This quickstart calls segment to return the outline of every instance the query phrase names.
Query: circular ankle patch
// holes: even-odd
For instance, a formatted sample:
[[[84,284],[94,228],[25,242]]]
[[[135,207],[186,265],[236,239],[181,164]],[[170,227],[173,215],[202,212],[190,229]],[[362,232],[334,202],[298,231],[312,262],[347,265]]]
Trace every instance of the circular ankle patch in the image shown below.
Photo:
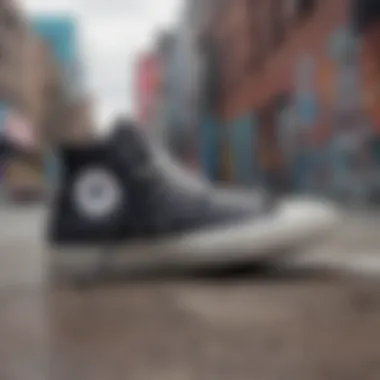
[[[123,201],[123,190],[119,181],[113,173],[105,168],[99,167],[94,167],[82,171],[78,176],[73,189],[73,198],[76,209],[85,217],[88,219],[103,219],[111,216],[117,212]]]

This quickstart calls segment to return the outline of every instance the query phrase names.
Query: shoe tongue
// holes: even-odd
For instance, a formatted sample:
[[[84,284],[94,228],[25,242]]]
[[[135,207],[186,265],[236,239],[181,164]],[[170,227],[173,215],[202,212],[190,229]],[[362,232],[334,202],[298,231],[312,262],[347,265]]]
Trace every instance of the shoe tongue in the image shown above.
[[[190,192],[204,192],[206,185],[206,181],[193,173],[191,173],[174,160],[162,146],[150,142],[143,129],[137,125],[127,122],[117,123],[111,135],[111,149],[114,149],[122,153],[122,157],[124,157],[137,173],[141,169],[145,170],[150,169],[159,174],[166,181],[168,185],[174,186],[178,190],[182,190]]]
[[[116,149],[118,148],[122,150],[130,160],[134,163],[146,163],[151,160],[151,150],[144,132],[139,126],[131,123],[125,122],[118,122],[114,128],[110,137],[111,142],[111,146]]]

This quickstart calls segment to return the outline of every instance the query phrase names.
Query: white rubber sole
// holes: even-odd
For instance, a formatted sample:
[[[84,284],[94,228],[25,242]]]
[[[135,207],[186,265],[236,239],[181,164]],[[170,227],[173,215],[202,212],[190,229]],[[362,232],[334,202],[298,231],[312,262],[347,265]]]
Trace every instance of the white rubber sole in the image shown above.
[[[63,275],[89,275],[105,268],[110,271],[124,271],[140,269],[175,267],[206,267],[221,266],[234,263],[267,260],[274,260],[292,251],[296,252],[313,242],[317,242],[334,229],[339,219],[339,213],[331,205],[321,202],[306,200],[289,200],[283,202],[279,208],[272,214],[230,227],[214,230],[204,230],[200,232],[164,239],[121,244],[115,246],[61,247],[50,247],[48,252],[50,265],[52,272]]]

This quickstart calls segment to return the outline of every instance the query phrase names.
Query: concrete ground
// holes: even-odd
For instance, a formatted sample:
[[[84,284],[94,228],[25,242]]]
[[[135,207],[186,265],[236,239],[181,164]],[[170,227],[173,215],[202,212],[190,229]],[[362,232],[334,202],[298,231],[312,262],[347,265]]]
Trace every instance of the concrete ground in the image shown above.
[[[0,209],[0,380],[126,380],[180,380],[184,379],[283,380],[374,380],[380,378],[380,279],[376,267],[380,253],[380,215],[351,213],[329,241],[279,268],[269,276],[249,274],[226,278],[154,277],[120,283],[110,283],[83,289],[53,289],[45,282],[46,258],[41,241],[41,227],[44,211],[37,207]],[[327,265],[337,273],[304,275],[304,269],[323,268]]]

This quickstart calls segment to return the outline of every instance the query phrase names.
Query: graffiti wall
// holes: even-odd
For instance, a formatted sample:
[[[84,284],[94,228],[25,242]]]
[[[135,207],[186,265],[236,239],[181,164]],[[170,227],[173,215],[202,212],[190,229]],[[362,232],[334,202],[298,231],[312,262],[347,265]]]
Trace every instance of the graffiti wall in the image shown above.
[[[347,190],[357,196],[364,196],[366,185],[370,185],[368,181],[371,164],[368,149],[368,141],[374,138],[373,134],[380,121],[380,60],[373,57],[373,49],[367,47],[364,52],[367,58],[363,59],[363,43],[348,28],[338,27],[326,41],[326,51],[324,55],[316,57],[306,52],[300,55],[294,68],[293,79],[286,101],[277,107],[276,126],[288,176],[294,189],[302,191],[315,191],[340,193]],[[361,183],[362,189],[358,189],[357,183]],[[367,178],[362,176],[367,172]],[[380,56],[377,49],[376,54]]]
[[[338,27],[326,41],[326,53],[316,58],[307,54],[301,55],[295,69],[293,91],[290,95],[288,109],[292,109],[293,115],[292,122],[295,127],[282,133],[281,140],[296,141],[290,149],[293,155],[292,168],[293,173],[292,180],[295,187],[301,190],[330,192],[358,198],[367,196],[372,185],[369,179],[375,168],[374,163],[376,155],[371,148],[375,140],[380,120],[380,51],[354,35],[348,28]],[[279,120],[279,128],[283,129],[286,122]]]
[[[217,138],[219,143],[218,148],[208,142],[204,155],[208,167],[219,167],[222,178],[241,184],[255,184],[259,181],[275,186],[286,183],[292,191],[309,192],[364,199],[368,197],[376,185],[380,188],[380,101],[380,25],[377,33],[359,37],[347,27],[343,25],[337,27],[325,40],[323,53],[301,52],[296,58],[290,76],[289,85],[260,109],[252,109],[224,126],[219,126],[220,135],[206,138],[210,140]],[[379,176],[378,184],[372,179]],[[214,163],[217,155],[220,164]]]

